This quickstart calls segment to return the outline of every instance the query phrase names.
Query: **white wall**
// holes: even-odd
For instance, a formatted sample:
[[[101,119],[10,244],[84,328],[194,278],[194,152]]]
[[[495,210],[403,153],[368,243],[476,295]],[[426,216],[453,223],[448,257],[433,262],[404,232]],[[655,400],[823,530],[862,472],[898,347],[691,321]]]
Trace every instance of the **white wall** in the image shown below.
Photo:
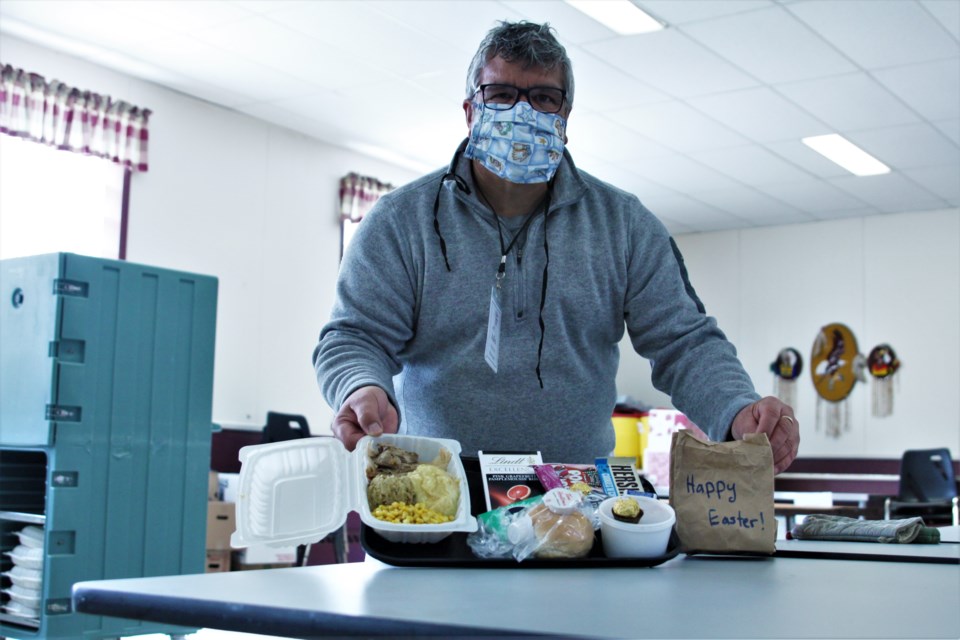
[[[333,302],[340,243],[337,203],[340,177],[353,170],[399,185],[417,176],[404,169],[279,128],[253,118],[3,35],[2,62],[151,109],[149,171],[132,177],[127,259],[131,261],[218,276],[219,287],[213,419],[224,426],[262,427],[268,409],[306,415],[314,434],[328,431],[333,414],[319,393],[310,361],[311,352]]]
[[[904,449],[949,446],[955,456],[960,450],[960,210],[948,210],[890,215],[737,231],[684,235],[677,238],[693,284],[706,307],[739,350],[739,354],[759,393],[773,394],[773,375],[768,368],[780,349],[793,346],[804,356],[804,370],[797,384],[797,415],[801,424],[801,456],[899,457]],[[822,325],[840,321],[851,328],[865,357],[877,343],[890,343],[901,361],[892,416],[877,419],[870,414],[871,380],[856,384],[850,398],[850,430],[835,439],[816,429],[816,396],[808,368],[813,342]],[[669,406],[669,398],[652,388],[648,366],[624,344],[618,391],[657,406]]]

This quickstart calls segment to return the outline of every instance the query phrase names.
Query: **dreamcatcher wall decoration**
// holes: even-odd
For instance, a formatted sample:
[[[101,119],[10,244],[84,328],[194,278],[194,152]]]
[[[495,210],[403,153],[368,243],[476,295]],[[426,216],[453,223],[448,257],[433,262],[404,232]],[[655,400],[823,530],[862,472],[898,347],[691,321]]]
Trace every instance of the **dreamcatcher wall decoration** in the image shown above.
[[[802,373],[803,363],[802,355],[796,349],[789,347],[779,351],[775,361],[771,363],[770,369],[774,375],[774,395],[787,405],[796,408],[796,381]]]
[[[821,421],[825,423],[826,434],[836,438],[849,429],[850,416],[847,399],[857,381],[865,382],[864,370],[866,365],[866,359],[859,353],[855,337],[849,327],[840,323],[833,323],[822,327],[814,341],[811,357],[810,369],[813,382],[818,395],[817,405],[816,428],[819,432]]]
[[[894,384],[899,382],[899,377],[894,375],[900,367],[900,363],[891,345],[883,343],[876,346],[872,349],[867,359],[868,368],[873,379],[871,389],[871,412],[874,417],[886,417],[892,414],[893,410],[894,390]]]

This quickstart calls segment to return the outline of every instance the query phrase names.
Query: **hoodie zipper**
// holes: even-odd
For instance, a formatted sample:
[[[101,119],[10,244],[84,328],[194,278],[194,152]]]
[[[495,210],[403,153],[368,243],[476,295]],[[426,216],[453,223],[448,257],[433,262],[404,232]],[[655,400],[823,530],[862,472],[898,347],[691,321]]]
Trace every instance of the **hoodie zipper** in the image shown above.
[[[525,306],[525,293],[524,278],[522,270],[523,247],[519,246],[516,254],[517,270],[517,285],[516,290],[517,294],[516,303],[516,320],[522,320],[524,316]],[[527,241],[526,237],[523,244]]]

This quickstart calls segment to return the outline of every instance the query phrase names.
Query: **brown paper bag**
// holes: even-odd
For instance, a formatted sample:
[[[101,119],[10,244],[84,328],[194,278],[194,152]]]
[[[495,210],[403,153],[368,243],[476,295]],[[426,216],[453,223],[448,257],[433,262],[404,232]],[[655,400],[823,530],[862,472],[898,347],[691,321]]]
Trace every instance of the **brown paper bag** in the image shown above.
[[[748,435],[744,440],[717,443],[701,441],[684,429],[673,434],[671,452],[670,485],[670,503],[676,513],[676,527],[682,550],[687,553],[740,554],[774,554],[777,531],[773,500],[774,481],[772,452],[766,434]]]

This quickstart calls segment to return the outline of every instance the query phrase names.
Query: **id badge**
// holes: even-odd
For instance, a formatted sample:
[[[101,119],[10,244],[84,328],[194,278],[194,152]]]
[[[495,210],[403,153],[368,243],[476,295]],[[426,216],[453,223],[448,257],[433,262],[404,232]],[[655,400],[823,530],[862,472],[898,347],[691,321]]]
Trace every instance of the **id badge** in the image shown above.
[[[490,306],[484,358],[486,362],[496,374],[498,370],[499,352],[499,347],[501,327],[501,307],[499,299],[499,289],[494,285],[491,290]]]

